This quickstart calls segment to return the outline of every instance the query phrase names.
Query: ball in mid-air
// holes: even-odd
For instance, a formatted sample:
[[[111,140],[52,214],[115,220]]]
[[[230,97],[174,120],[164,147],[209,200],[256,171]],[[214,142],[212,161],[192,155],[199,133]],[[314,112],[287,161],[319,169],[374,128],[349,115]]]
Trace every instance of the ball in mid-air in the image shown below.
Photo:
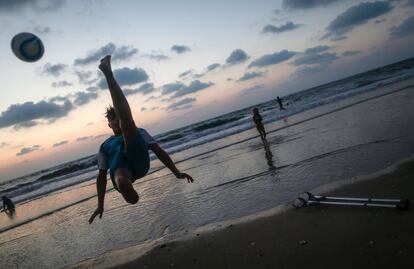
[[[40,59],[43,55],[44,51],[44,47],[42,41],[35,35],[31,33],[23,32],[22,33],[16,34],[13,38],[11,42],[11,46],[12,50],[16,57],[23,61],[28,62],[34,62]]]

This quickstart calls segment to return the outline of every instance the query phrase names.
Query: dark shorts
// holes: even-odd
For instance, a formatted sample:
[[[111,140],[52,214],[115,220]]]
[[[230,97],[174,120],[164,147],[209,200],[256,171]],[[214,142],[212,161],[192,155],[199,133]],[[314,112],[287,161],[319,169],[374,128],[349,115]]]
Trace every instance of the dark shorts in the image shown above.
[[[115,189],[119,191],[117,186],[115,182],[115,178],[114,176],[116,169],[121,168],[126,168],[131,172],[132,178],[130,179],[132,183],[137,179],[141,178],[146,175],[150,167],[150,160],[148,150],[148,145],[139,134],[137,131],[135,138],[129,143],[125,149],[124,143],[120,144],[120,148],[116,154],[112,167],[110,169],[110,176]]]

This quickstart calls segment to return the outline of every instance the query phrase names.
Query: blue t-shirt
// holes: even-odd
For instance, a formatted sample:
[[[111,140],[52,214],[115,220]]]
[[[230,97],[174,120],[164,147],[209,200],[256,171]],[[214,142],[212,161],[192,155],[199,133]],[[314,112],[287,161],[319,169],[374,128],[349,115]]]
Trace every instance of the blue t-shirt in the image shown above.
[[[128,145],[126,149],[124,147],[124,139],[122,135],[112,136],[110,137],[101,144],[97,158],[98,162],[98,168],[101,170],[105,170],[110,169],[110,173],[111,179],[113,179],[115,170],[121,167],[127,167],[132,173],[133,177],[132,181],[146,174],[149,168],[149,164],[148,145],[156,142],[146,130],[141,128],[137,128],[137,137]]]

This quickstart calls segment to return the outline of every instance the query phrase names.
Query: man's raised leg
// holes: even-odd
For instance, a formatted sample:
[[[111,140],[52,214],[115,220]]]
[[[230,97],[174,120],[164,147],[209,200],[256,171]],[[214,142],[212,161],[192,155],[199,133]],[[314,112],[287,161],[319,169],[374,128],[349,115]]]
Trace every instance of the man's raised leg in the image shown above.
[[[127,100],[118,84],[113,75],[111,67],[111,56],[107,54],[101,61],[99,67],[105,76],[111,96],[114,108],[117,115],[120,120],[120,125],[126,144],[134,138],[136,134],[136,126],[132,116],[131,110]]]

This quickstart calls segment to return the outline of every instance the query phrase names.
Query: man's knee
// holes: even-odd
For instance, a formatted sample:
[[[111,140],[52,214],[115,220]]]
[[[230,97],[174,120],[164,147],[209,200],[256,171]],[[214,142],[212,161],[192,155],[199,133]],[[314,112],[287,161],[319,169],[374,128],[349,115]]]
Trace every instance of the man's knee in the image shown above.
[[[135,204],[138,203],[139,199],[139,195],[138,194],[134,189],[131,182],[128,178],[120,176],[117,179],[117,184],[120,191],[126,201],[131,204]]]

